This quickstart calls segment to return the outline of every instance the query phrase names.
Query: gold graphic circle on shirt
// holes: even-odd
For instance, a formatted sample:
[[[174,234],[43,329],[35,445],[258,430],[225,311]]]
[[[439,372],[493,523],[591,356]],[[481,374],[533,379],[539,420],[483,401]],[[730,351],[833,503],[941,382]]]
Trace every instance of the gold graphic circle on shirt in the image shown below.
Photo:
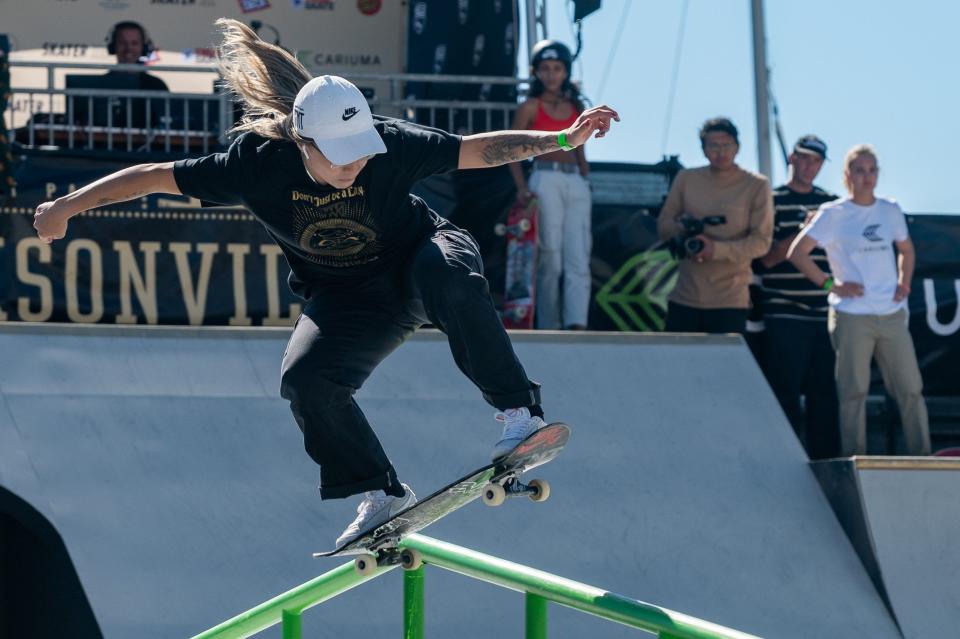
[[[330,257],[341,257],[355,255],[364,249],[368,244],[376,239],[376,233],[369,228],[353,220],[338,218],[320,220],[310,224],[301,235],[299,243],[302,248],[311,254]]]

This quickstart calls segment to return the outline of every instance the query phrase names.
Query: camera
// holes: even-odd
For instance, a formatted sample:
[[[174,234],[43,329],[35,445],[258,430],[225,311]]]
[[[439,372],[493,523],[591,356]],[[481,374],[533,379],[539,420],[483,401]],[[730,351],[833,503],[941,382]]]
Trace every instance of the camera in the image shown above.
[[[667,246],[673,256],[678,260],[695,256],[703,250],[704,242],[697,237],[703,233],[706,226],[714,226],[726,223],[726,217],[722,215],[715,215],[702,218],[697,218],[686,216],[678,218],[678,222],[682,227],[683,231],[669,240]]]

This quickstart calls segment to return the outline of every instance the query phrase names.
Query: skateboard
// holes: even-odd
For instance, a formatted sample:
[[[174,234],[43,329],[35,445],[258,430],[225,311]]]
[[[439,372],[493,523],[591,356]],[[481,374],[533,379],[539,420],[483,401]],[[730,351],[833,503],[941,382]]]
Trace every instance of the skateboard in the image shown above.
[[[417,551],[412,549],[399,549],[398,544],[403,538],[424,528],[479,497],[489,506],[499,506],[509,497],[527,496],[535,502],[545,501],[550,495],[549,484],[543,480],[535,479],[527,483],[520,482],[520,476],[525,472],[550,461],[559,454],[569,438],[570,427],[560,422],[547,425],[529,436],[504,458],[484,466],[451,483],[394,516],[377,527],[330,551],[314,553],[314,557],[326,557],[355,555],[354,568],[359,575],[372,575],[379,566],[401,564],[404,569],[413,570],[422,566],[422,560]]]
[[[516,201],[509,210],[506,224],[497,224],[494,229],[496,234],[507,237],[506,262],[506,280],[504,292],[504,306],[502,320],[506,328],[525,329],[533,329],[536,286],[538,223],[538,200],[532,196],[525,204]]]

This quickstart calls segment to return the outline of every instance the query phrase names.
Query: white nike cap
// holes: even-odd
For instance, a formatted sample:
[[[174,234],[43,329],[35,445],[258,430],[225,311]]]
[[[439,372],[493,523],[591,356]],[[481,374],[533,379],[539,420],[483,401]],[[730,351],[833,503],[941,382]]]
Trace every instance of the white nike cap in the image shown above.
[[[325,75],[314,78],[301,88],[294,101],[294,128],[299,135],[312,141],[323,154],[333,165],[346,165],[368,156],[387,152],[379,133],[374,128],[372,115],[366,100],[358,88],[346,79],[336,76]]]

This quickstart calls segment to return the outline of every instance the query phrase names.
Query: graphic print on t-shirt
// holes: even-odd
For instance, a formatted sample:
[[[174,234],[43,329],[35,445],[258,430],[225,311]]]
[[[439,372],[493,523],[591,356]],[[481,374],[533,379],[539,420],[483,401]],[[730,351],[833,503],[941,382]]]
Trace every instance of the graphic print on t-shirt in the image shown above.
[[[898,311],[906,305],[906,300],[895,300],[899,272],[893,244],[909,239],[906,220],[901,208],[893,201],[878,197],[872,205],[860,205],[847,198],[841,201],[823,205],[817,215],[801,234],[813,239],[826,250],[833,275],[840,282],[856,282],[863,286],[863,294],[856,297],[841,297],[831,291],[828,302],[839,312],[863,315],[887,315]]]
[[[368,209],[363,186],[354,186],[323,195],[294,190],[290,193],[294,212],[293,223],[293,233],[299,247],[306,253],[306,257],[319,265],[337,267],[348,267],[368,263],[377,259],[382,247],[372,215]]]
[[[883,238],[877,235],[877,231],[882,226],[879,224],[871,224],[866,227],[863,231],[862,235],[868,240],[872,242],[882,242]]]

